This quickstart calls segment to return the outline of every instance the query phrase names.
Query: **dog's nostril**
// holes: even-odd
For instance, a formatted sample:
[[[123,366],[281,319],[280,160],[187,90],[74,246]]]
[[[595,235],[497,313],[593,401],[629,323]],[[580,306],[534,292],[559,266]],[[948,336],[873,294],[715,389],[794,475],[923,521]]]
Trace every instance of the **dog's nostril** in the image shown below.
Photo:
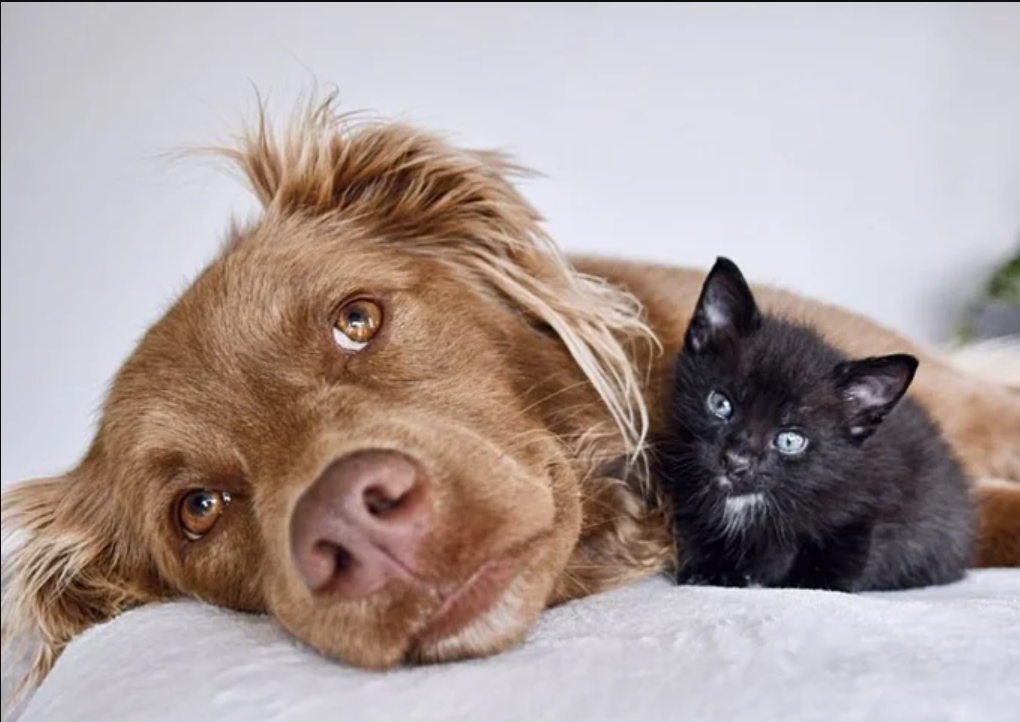
[[[345,570],[351,567],[353,563],[353,558],[348,550],[342,547],[338,547],[335,552],[336,569],[339,571]]]
[[[353,563],[353,558],[350,552],[346,548],[327,541],[320,541],[315,544],[315,552],[322,557],[333,560],[334,569],[338,572],[342,571],[350,567]]]
[[[320,540],[314,544],[312,552],[308,557],[305,564],[305,569],[309,584],[316,591],[324,588],[330,580],[334,580],[340,577],[354,566],[355,560],[352,554],[346,547],[324,540]]]
[[[369,486],[364,493],[364,500],[366,507],[371,515],[375,517],[381,517],[400,506],[403,497],[399,497],[395,498],[380,487],[374,486]]]

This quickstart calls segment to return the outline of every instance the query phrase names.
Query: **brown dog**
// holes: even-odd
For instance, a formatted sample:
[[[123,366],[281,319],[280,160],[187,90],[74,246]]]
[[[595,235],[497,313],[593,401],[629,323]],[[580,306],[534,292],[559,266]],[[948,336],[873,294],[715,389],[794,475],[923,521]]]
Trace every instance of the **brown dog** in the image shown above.
[[[700,272],[595,259],[565,259],[542,233],[539,217],[509,182],[515,169],[498,155],[460,150],[411,127],[336,122],[328,104],[301,115],[290,134],[279,140],[262,124],[229,156],[244,172],[265,207],[258,221],[232,230],[222,252],[140,342],[112,385],[94,442],[81,463],[62,478],[35,480],[9,490],[3,497],[3,525],[20,543],[4,564],[13,581],[3,601],[4,641],[27,634],[40,642],[32,676],[41,678],[74,635],[135,605],[185,595],[239,610],[267,613],[316,650],[353,665],[374,668],[495,653],[521,641],[545,607],[655,574],[673,564],[669,526],[647,474],[648,441],[659,423],[660,395],[704,275]],[[780,291],[758,288],[763,304],[818,323],[838,345],[855,354],[909,351],[923,358],[913,393],[935,414],[974,478],[1001,478],[987,494],[980,563],[1019,564],[1020,396],[1014,391],[964,375],[866,319]]]

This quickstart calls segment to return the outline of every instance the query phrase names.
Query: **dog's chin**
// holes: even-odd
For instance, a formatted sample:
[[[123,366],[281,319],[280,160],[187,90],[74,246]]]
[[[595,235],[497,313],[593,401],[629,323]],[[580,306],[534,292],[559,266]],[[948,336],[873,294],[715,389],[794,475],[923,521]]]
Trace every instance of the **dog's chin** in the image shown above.
[[[417,633],[406,660],[411,663],[434,663],[495,654],[515,645],[524,638],[541,613],[553,584],[553,575],[548,573],[548,538],[543,535],[517,545],[485,562],[461,584],[449,594]]]
[[[430,664],[489,656],[506,650],[522,642],[537,620],[544,606],[550,584],[543,583],[528,569],[512,563],[498,562],[484,568],[436,612],[417,636],[405,659],[408,664]]]
[[[407,655],[406,662],[410,664],[432,664],[491,656],[506,651],[522,641],[541,613],[543,605],[529,601],[527,583],[523,576],[515,576],[499,596],[479,614],[462,618],[457,625],[446,630],[448,633],[441,635],[432,630],[427,630],[414,644]]]

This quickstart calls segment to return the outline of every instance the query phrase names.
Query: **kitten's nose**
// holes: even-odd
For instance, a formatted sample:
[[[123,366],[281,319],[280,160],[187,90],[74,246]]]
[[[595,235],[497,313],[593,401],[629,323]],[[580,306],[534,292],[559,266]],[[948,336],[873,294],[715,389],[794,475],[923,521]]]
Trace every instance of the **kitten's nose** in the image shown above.
[[[750,455],[730,450],[725,451],[725,467],[727,476],[734,481],[738,481],[747,475],[751,468],[752,462]]]

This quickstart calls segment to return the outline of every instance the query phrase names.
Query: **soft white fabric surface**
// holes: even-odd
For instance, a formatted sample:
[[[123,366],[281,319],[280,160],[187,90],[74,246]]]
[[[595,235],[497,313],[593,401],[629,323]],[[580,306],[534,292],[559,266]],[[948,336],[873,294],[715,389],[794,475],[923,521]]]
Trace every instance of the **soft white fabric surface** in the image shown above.
[[[264,618],[239,615],[188,602],[144,608],[89,632],[70,647],[24,713],[21,722],[116,721],[251,722],[255,720],[389,722],[477,720],[481,721],[718,720],[722,722],[812,720],[1017,722],[1020,718],[1020,572],[1013,570],[978,571],[961,583],[936,589],[854,596],[820,592],[676,588],[660,578],[549,611],[523,647],[495,658],[378,674],[351,670],[309,652]]]

